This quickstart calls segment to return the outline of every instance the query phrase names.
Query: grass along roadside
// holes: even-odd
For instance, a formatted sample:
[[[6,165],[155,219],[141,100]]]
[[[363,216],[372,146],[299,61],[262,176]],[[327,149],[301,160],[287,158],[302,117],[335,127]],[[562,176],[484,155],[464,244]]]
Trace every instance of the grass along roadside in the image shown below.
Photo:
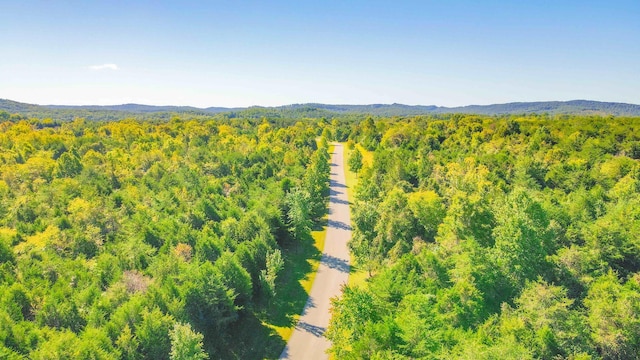
[[[262,308],[255,308],[242,313],[239,320],[232,325],[232,335],[228,341],[241,344],[234,353],[228,353],[218,354],[220,358],[229,359],[277,359],[291,336],[300,314],[305,305],[318,268],[325,242],[327,217],[325,217],[307,239],[296,242],[289,242],[282,245],[282,252],[285,266],[277,281],[275,297],[265,301]]]
[[[284,267],[290,269],[288,273],[284,274],[279,293],[288,297],[294,297],[287,300],[293,303],[299,305],[299,310],[290,318],[290,322],[283,324],[279,322],[263,322],[263,325],[273,329],[286,343],[291,336],[308,297],[317,273],[326,238],[327,228],[328,214],[325,214],[318,227],[311,232],[312,244],[303,244],[301,249],[296,244],[294,249],[291,249],[286,253],[288,264]],[[275,307],[275,311],[270,314],[269,318],[281,319],[286,316],[289,308],[285,307]],[[334,152],[335,145],[329,144],[328,151],[330,155]]]
[[[282,253],[285,264],[283,271],[278,277],[276,285],[276,294],[274,298],[265,301],[262,308],[243,312],[238,322],[232,325],[232,340],[243,345],[238,347],[238,352],[219,354],[221,358],[239,359],[254,358],[277,359],[291,336],[302,311],[306,303],[318,269],[326,238],[328,213],[316,224],[309,237],[303,240],[286,242],[281,245]],[[330,145],[328,151],[333,152],[335,146]],[[327,210],[329,204],[327,200]]]
[[[365,282],[369,274],[365,270],[358,267],[352,254],[350,252],[350,261],[351,267],[348,285],[351,286],[359,286]],[[345,172],[347,192],[349,202],[353,204],[355,197],[355,188],[358,182],[357,174],[349,170],[348,166],[345,166]],[[373,153],[364,149],[359,144],[355,144],[356,148],[363,154],[363,167],[371,166],[373,161]],[[353,150],[349,149],[345,142],[343,145],[345,163],[346,165]]]
[[[367,150],[359,144],[355,144],[355,147],[360,151],[363,156],[363,165],[366,167],[371,167],[373,164],[373,152]]]
[[[291,320],[288,324],[280,325],[273,323],[264,322],[263,324],[275,330],[276,332],[286,343],[292,335],[295,325],[306,302],[316,276],[325,242],[327,229],[326,230],[327,217],[326,214],[322,221],[323,224],[321,229],[312,231],[311,236],[313,240],[311,247],[307,246],[300,251],[293,250],[287,254],[288,267],[290,274],[286,274],[279,290],[280,296],[285,296],[289,297],[288,302],[292,302],[298,305],[299,309],[290,319]],[[275,312],[269,317],[276,318],[280,318],[288,316],[284,313],[284,308],[276,307]]]

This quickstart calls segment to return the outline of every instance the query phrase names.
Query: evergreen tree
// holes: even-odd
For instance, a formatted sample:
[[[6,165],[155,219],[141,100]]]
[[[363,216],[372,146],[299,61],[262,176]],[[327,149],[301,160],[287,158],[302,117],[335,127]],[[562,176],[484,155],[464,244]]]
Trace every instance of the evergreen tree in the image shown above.
[[[203,335],[192,330],[191,326],[188,324],[175,323],[173,328],[170,333],[171,345],[170,360],[200,360],[209,359],[203,348]]]
[[[357,174],[361,169],[363,165],[363,157],[361,152],[356,148],[352,151],[348,160],[348,164],[349,170],[356,173]]]

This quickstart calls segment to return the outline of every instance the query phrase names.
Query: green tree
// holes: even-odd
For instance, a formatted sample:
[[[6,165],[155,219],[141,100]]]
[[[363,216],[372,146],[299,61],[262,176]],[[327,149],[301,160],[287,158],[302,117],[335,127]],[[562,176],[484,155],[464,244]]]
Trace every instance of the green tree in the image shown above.
[[[360,171],[363,166],[363,157],[361,152],[356,148],[352,151],[348,160],[348,164],[349,170],[356,173],[356,174]]]
[[[279,273],[283,270],[284,266],[284,261],[282,257],[280,249],[276,249],[271,252],[267,254],[266,263],[266,269],[262,270],[260,277],[264,292],[269,297],[275,297],[276,293],[276,280]]]
[[[225,286],[221,274],[214,268],[212,264],[205,262],[194,269],[184,274],[185,278],[185,310],[191,321],[200,331],[207,330],[205,335],[219,336],[225,332],[226,326],[237,319],[236,309],[233,302],[235,297],[234,291]]]
[[[124,360],[136,360],[138,357],[138,348],[140,345],[138,341],[136,336],[132,333],[131,329],[128,324],[127,324],[117,338],[115,344],[121,353],[121,358]]]
[[[445,214],[445,208],[439,195],[433,191],[420,191],[409,194],[408,201],[408,206],[415,217],[419,225],[422,227],[424,239],[428,241],[434,241],[439,226],[443,221]]]
[[[285,202],[288,206],[287,217],[287,223],[290,231],[293,235],[295,239],[306,239],[310,234],[313,223],[311,219],[310,198],[309,193],[303,190],[296,188],[286,195]]]
[[[376,206],[368,202],[358,203],[353,212],[352,220],[354,227],[353,235],[348,245],[357,262],[366,268],[370,276],[373,269],[375,267],[374,260],[377,254],[373,241],[378,236],[375,227],[379,218],[379,214]]]
[[[636,357],[640,350],[640,287],[637,276],[629,280],[627,284],[621,285],[614,273],[611,271],[595,281],[589,290],[585,303],[588,310],[588,322],[593,330],[592,337],[600,352],[604,359],[628,359]]]
[[[411,250],[414,238],[417,234],[416,220],[408,206],[408,199],[407,195],[402,189],[394,188],[387,195],[379,207],[379,219],[375,227],[376,236],[373,240],[377,259],[380,260],[387,258],[397,259],[403,254]]]
[[[79,156],[75,150],[71,150],[62,154],[57,160],[54,170],[54,176],[59,177],[72,177],[78,175],[82,171],[83,167],[80,161]]]
[[[203,335],[192,330],[191,326],[188,324],[175,323],[173,328],[170,333],[171,345],[170,360],[198,360],[209,359],[203,348]]]
[[[5,263],[14,263],[15,259],[13,252],[10,246],[9,241],[2,238],[0,238],[0,264]]]
[[[329,176],[330,172],[329,155],[326,147],[320,147],[313,155],[310,164],[308,165],[303,179],[304,189],[309,193],[310,201],[309,207],[311,211],[310,213],[314,219],[318,219],[324,215],[326,211],[326,201],[329,194]]]
[[[370,358],[370,349],[367,347],[373,344],[367,341],[367,330],[370,325],[381,320],[382,316],[379,309],[376,307],[373,295],[368,291],[363,289],[346,286],[343,290],[342,298],[332,298],[332,317],[326,335],[333,345],[330,351],[336,358],[347,359]]]
[[[534,280],[539,276],[550,275],[544,271],[549,268],[546,257],[554,251],[552,240],[554,236],[553,230],[549,227],[550,223],[545,210],[524,191],[520,188],[510,195],[505,203],[496,210],[497,225],[492,232],[495,238],[495,260],[516,291],[523,288],[527,280]]]
[[[237,295],[235,300],[239,304],[246,304],[250,302],[252,295],[252,287],[253,287],[250,274],[240,264],[236,257],[231,252],[224,252],[216,261],[214,265],[215,270],[222,275],[223,282],[229,289],[233,289]]]
[[[142,320],[136,330],[136,336],[140,343],[141,353],[145,359],[169,359],[170,345],[169,331],[174,323],[173,318],[162,313],[159,308],[155,308],[150,311],[145,309],[142,314]]]

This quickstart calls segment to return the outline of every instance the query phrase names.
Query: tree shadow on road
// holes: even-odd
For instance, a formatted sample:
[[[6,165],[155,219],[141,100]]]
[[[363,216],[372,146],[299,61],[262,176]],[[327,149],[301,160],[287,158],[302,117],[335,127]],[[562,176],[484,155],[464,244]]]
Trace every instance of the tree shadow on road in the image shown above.
[[[335,269],[341,272],[345,273],[349,273],[350,271],[350,266],[346,260],[342,259],[329,255],[323,255],[322,258],[321,262],[331,269]]]
[[[350,202],[340,199],[333,197],[331,197],[330,200],[331,203],[339,204],[350,205]],[[331,211],[328,212],[331,214]]]
[[[340,183],[334,180],[330,180],[330,187],[335,188],[347,188],[346,184]]]
[[[307,322],[299,322],[296,327],[302,329],[307,332],[317,337],[322,337],[326,330],[326,328],[306,323]]]
[[[343,194],[343,192],[337,191],[332,189],[331,191],[330,189],[330,199],[331,199],[341,194]]]
[[[345,223],[341,221],[333,220],[328,220],[328,226],[331,227],[344,230],[352,230],[352,228],[350,225]]]

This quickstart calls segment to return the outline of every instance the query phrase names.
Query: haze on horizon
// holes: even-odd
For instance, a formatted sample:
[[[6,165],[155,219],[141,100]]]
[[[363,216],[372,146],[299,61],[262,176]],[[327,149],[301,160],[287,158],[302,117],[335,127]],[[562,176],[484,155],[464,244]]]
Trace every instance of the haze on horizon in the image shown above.
[[[0,61],[0,98],[36,104],[99,105],[130,103],[208,107],[272,106],[299,103],[359,104],[392,103],[450,106],[514,102],[582,99],[640,104],[640,1],[566,1],[558,2],[455,1],[385,1],[269,2],[247,1],[179,2],[154,1],[103,3],[79,1],[56,2],[27,0],[5,2],[0,13],[0,36],[5,52]]]

